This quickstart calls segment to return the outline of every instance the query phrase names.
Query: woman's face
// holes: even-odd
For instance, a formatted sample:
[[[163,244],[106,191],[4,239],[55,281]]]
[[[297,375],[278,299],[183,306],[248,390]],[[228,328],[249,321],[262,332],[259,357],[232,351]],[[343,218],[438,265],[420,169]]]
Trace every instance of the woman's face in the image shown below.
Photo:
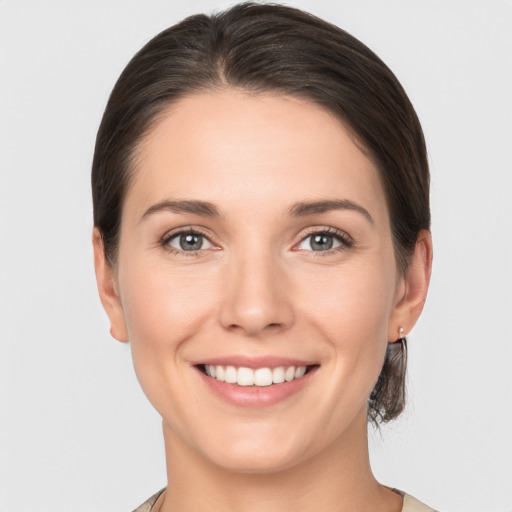
[[[382,367],[387,342],[398,338],[406,285],[397,270],[385,197],[376,167],[360,149],[342,123],[320,107],[294,98],[229,91],[191,95],[174,104],[145,137],[137,156],[134,176],[123,207],[118,262],[113,277],[114,309],[109,310],[114,336],[131,342],[135,371],[146,394],[163,418],[166,439],[182,445],[219,466],[242,471],[270,471],[288,467],[364,436],[367,400]]]

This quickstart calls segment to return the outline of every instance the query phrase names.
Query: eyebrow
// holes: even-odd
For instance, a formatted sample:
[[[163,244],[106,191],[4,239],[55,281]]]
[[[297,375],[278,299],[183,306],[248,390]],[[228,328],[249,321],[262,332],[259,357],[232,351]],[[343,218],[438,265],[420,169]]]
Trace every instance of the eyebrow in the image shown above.
[[[301,217],[323,213],[334,210],[349,210],[358,212],[364,216],[371,224],[375,224],[373,218],[367,210],[361,206],[349,200],[335,200],[330,200],[303,202],[299,202],[292,205],[289,209],[289,214],[294,217]],[[176,213],[190,213],[202,216],[211,217],[221,217],[220,213],[216,206],[210,202],[195,200],[164,200],[148,208],[141,217],[141,221],[154,214],[161,211],[170,211]]]
[[[190,213],[202,216],[211,217],[220,217],[220,213],[216,206],[209,202],[196,200],[164,200],[152,206],[145,211],[140,220],[141,221],[154,214],[161,211],[170,211],[176,213]]]
[[[329,200],[305,202],[298,202],[291,206],[289,210],[289,214],[294,217],[300,217],[323,213],[334,210],[348,210],[355,211],[361,214],[372,224],[374,224],[374,220],[368,211],[363,207],[349,200],[344,200],[332,199],[334,200]]]

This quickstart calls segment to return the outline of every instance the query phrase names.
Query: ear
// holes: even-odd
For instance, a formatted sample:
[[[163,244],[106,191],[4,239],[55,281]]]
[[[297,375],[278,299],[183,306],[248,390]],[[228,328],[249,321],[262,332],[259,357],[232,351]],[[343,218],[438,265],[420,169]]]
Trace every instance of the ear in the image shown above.
[[[95,272],[98,290],[102,304],[109,318],[111,326],[110,331],[111,335],[119,341],[124,342],[128,341],[128,335],[125,323],[124,314],[121,301],[118,293],[115,272],[111,265],[107,262],[104,251],[103,240],[98,228],[94,227],[92,239],[93,244]]]
[[[403,328],[403,336],[407,335],[411,330],[421,314],[426,298],[431,275],[432,261],[433,254],[431,233],[426,230],[421,230],[418,235],[415,249],[406,273],[401,279],[397,289],[397,294],[394,307],[391,316],[388,331],[388,341],[393,342],[400,340],[400,328]]]

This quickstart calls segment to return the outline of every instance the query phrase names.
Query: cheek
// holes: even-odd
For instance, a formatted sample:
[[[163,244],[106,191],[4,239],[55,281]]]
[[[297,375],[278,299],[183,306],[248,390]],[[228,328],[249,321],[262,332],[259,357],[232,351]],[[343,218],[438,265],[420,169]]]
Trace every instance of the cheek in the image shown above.
[[[302,314],[307,316],[330,334],[329,338],[333,340],[342,339],[346,344],[359,346],[361,340],[380,342],[387,341],[387,328],[394,301],[396,285],[396,271],[394,266],[378,261],[371,263],[364,261],[339,269],[334,267],[330,272],[317,273],[314,279],[305,280],[296,303],[302,308]]]
[[[383,266],[380,262],[370,265],[354,265],[342,272],[338,269],[329,276],[328,274],[318,275],[315,281],[310,281],[303,287],[298,295],[298,302],[303,305],[300,315],[304,320],[302,327],[319,340],[325,362],[324,369],[326,373],[322,395],[317,398],[319,409],[331,411],[323,423],[323,436],[326,442],[339,435],[366,406],[368,397],[373,389],[381,371],[387,346],[387,329],[390,315],[393,306],[396,274],[393,266]],[[314,419],[310,418],[303,421],[314,423]]]
[[[136,260],[126,265],[120,274],[120,281],[122,285],[123,309],[135,367],[140,380],[142,373],[162,372],[161,378],[165,377],[165,363],[174,360],[181,354],[182,346],[186,346],[187,341],[211,323],[213,310],[215,306],[215,291],[218,287],[215,276],[200,276],[198,270],[193,277],[190,272],[174,268],[161,262],[152,265],[145,261],[138,265]]]
[[[163,263],[153,264],[133,258],[120,270],[119,280],[122,285],[123,308],[129,337],[134,368],[138,379],[144,392],[157,411],[173,425],[180,425],[189,410],[188,397],[192,396],[193,390],[188,388],[187,374],[188,366],[183,364],[189,341],[195,338],[200,331],[209,328],[215,303],[214,299],[217,286],[214,277],[201,276],[192,277],[190,272],[181,271]]]
[[[343,395],[363,401],[371,391],[381,371],[387,345],[388,325],[394,302],[397,276],[395,266],[381,261],[375,261],[371,264],[355,264],[342,270],[336,269],[331,273],[319,274],[316,280],[308,282],[297,296],[297,302],[301,304],[301,317],[305,319],[303,326],[312,329],[312,334],[320,337],[325,355],[332,377],[331,381],[333,388],[329,394],[334,397],[339,396],[340,388],[352,391]]]

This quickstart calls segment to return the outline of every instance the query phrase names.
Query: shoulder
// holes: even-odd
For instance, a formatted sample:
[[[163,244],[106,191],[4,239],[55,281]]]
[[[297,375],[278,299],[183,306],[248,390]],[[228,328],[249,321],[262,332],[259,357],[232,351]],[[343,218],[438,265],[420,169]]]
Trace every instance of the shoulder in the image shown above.
[[[133,511],[134,512],[150,512],[154,504],[158,498],[162,493],[165,489],[162,489],[152,496],[142,504]]]
[[[422,503],[418,500],[412,496],[405,493],[403,495],[403,505],[402,512],[436,512],[435,510]]]

